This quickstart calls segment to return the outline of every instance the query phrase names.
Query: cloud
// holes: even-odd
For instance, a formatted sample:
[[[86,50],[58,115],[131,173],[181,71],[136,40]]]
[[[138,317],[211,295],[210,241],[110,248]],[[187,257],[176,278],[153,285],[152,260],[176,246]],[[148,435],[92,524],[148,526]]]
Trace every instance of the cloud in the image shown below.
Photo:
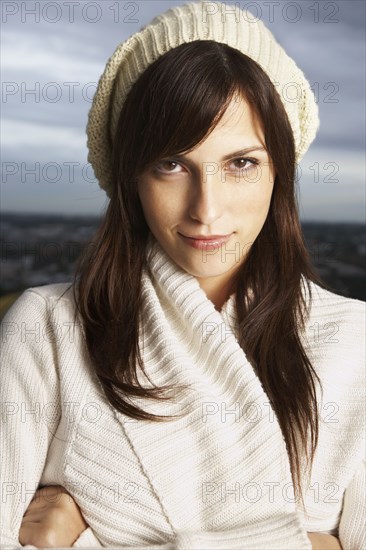
[[[365,186],[364,181],[365,153],[361,150],[350,151],[347,149],[325,148],[312,146],[301,162],[298,172],[298,183],[300,210],[300,217],[305,220],[322,221],[341,221],[365,222]]]
[[[37,81],[41,80],[47,82],[55,81],[59,82],[68,81],[86,82],[94,80],[100,69],[100,64],[89,58],[80,46],[80,39],[76,50],[70,47],[63,33],[64,29],[57,29],[59,34],[50,35],[49,33],[39,34],[23,32],[21,34],[17,28],[5,32],[2,41],[3,54],[2,59],[2,69],[8,77],[16,76],[18,81]],[[26,26],[21,29],[26,32]]]
[[[184,0],[139,1],[126,3],[103,0],[103,2],[75,3],[74,9],[69,6],[74,3],[59,2],[58,12],[54,7],[56,3],[6,3],[11,12],[11,5],[18,6],[19,10],[8,14],[2,26],[3,136],[3,159],[12,162],[58,162],[71,161],[86,162],[87,153],[85,129],[95,85],[117,45],[150,21],[155,16],[173,6],[184,4]],[[356,215],[360,220],[364,198],[360,187],[365,164],[361,154],[365,144],[365,76],[364,27],[365,3],[354,0],[339,0],[335,2],[265,2],[258,0],[250,4],[258,6],[258,12],[280,43],[303,71],[311,84],[318,99],[320,116],[320,129],[307,159],[319,156],[324,166],[327,159],[338,163],[337,154],[342,160],[342,183],[330,187],[311,184],[308,175],[301,182],[305,215],[331,218],[335,220]],[[32,187],[31,202],[27,193],[15,184],[13,193],[7,186],[5,193],[7,207],[27,211],[32,205],[47,209],[48,199],[52,208],[75,208],[75,200],[69,205],[65,186],[66,197],[56,203],[44,187]],[[301,16],[297,22],[290,22],[295,14],[293,5],[297,6]],[[31,14],[30,4],[38,6],[39,14]],[[273,18],[270,17],[270,5],[273,5]],[[238,2],[244,8],[247,2]],[[347,215],[345,205],[350,209]],[[59,94],[57,101],[52,100]]]
[[[86,135],[72,128],[61,126],[51,126],[38,123],[8,119],[3,119],[3,132],[6,136],[6,143],[3,149],[3,159],[9,157],[33,158],[41,156],[46,159],[57,158],[68,156],[72,153],[74,157],[82,158],[85,154]],[[25,154],[19,155],[20,150],[25,151]]]

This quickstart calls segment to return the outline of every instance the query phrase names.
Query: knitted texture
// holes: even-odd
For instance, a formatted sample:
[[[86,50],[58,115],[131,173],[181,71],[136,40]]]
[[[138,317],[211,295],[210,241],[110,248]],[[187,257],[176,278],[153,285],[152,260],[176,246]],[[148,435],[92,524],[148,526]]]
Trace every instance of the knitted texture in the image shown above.
[[[188,384],[192,387],[178,395],[176,402],[149,402],[139,397],[131,400],[152,414],[184,414],[172,422],[136,421],[115,410],[105,398],[88,357],[79,324],[73,324],[74,307],[71,290],[65,282],[26,290],[4,315],[2,326],[0,399],[2,404],[1,459],[0,463],[2,492],[0,548],[17,548],[20,523],[38,484],[61,484],[73,495],[89,527],[73,545],[77,547],[118,547],[127,550],[261,550],[311,550],[307,532],[314,531],[338,534],[343,550],[365,549],[365,487],[364,464],[365,449],[364,378],[365,350],[365,303],[328,292],[314,284],[310,315],[301,338],[324,388],[318,401],[321,420],[318,446],[310,479],[304,475],[303,489],[307,513],[293,502],[288,459],[280,429],[267,395],[235,336],[237,324],[233,293],[219,313],[200,287],[196,278],[181,270],[159,246],[151,247],[150,273],[142,273],[142,328],[139,343],[147,375],[156,386]],[[141,384],[147,385],[138,369]]]
[[[101,187],[111,196],[111,149],[120,112],[129,90],[146,68],[160,56],[179,45],[197,40],[214,40],[228,45],[244,53],[260,65],[275,86],[286,110],[293,132],[296,151],[296,162],[300,162],[315,136],[319,126],[318,107],[309,83],[301,70],[278,43],[268,28],[250,12],[239,7],[218,2],[208,3],[202,0],[169,9],[154,19],[119,45],[108,61],[104,71],[100,78],[89,114],[87,128],[88,159],[92,166]],[[116,86],[112,105],[111,101],[114,84]]]

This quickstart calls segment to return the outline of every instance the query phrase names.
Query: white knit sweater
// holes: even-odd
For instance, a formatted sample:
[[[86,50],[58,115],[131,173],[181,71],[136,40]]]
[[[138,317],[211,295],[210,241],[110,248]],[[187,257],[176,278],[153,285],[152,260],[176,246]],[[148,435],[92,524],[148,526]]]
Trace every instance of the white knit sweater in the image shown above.
[[[312,549],[306,531],[328,532],[339,537],[344,550],[360,550],[366,547],[363,523],[365,482],[364,471],[365,303],[328,292],[313,284],[314,296],[309,320],[302,340],[324,387],[323,396],[319,391],[320,439],[310,479],[304,475],[305,511],[293,499],[289,462],[279,425],[261,385],[236,338],[234,294],[218,313],[194,277],[180,269],[155,242],[151,251],[151,275],[143,274],[144,331],[140,335],[145,368],[155,385],[188,383],[192,386],[164,404],[133,397],[133,402],[152,412],[162,414],[182,413],[181,419],[160,423],[133,420],[115,411],[106,400],[88,359],[79,326],[72,326],[74,309],[71,290],[58,300],[68,283],[54,284],[27,289],[8,310],[2,322],[1,395],[2,409],[1,458],[1,548],[19,547],[18,535],[22,517],[38,485],[61,484],[74,496],[89,526],[73,545],[77,547],[112,547],[169,550],[200,549]],[[141,383],[149,384],[139,371]]]

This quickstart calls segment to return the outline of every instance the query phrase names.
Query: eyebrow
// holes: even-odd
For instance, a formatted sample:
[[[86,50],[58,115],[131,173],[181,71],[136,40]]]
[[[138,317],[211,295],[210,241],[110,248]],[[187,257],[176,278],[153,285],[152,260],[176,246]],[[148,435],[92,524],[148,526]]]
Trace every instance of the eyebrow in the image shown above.
[[[224,161],[237,156],[242,156],[254,151],[266,151],[266,149],[262,146],[253,145],[243,149],[224,155],[221,160]],[[184,159],[186,155],[175,155],[176,158],[180,158]]]

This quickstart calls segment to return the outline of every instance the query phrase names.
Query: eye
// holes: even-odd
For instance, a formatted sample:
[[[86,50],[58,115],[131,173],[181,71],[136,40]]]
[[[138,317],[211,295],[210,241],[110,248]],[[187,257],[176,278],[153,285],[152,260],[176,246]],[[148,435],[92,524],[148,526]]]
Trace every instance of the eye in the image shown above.
[[[180,172],[176,170],[166,170],[159,168],[165,165],[168,167],[173,165],[173,169],[174,168],[181,166],[176,161],[170,160],[163,160],[156,164],[154,168],[156,172],[164,174],[175,174]]]
[[[157,173],[168,175],[173,174],[178,174],[182,172],[176,168],[182,168],[180,164],[176,161],[168,159],[161,161],[155,165],[154,170]],[[233,171],[242,173],[248,171],[255,166],[256,166],[260,163],[256,159],[252,158],[237,158],[229,162],[232,164],[237,164]]]
[[[239,171],[243,172],[247,171],[255,166],[257,166],[259,163],[256,159],[252,158],[236,158],[238,159],[233,159],[231,162],[232,164],[237,163],[236,167],[240,170]],[[249,167],[246,163],[250,163]]]

